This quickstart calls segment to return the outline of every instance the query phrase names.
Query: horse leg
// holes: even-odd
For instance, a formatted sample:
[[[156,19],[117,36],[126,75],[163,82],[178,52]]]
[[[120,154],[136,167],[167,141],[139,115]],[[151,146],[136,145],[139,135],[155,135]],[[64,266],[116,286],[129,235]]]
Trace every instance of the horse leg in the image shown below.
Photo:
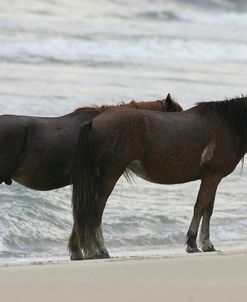
[[[70,254],[70,259],[73,260],[82,260],[83,258],[82,252],[80,248],[78,239],[73,225],[72,231],[70,237],[68,246]]]
[[[105,259],[110,258],[109,254],[105,246],[102,231],[102,224],[96,228],[98,243],[97,249],[96,247],[91,247],[86,249],[86,251],[84,251],[84,259]]]
[[[88,249],[87,253],[84,256],[85,259],[93,259],[97,258],[101,259],[105,258],[109,258],[109,254],[104,245],[104,239],[102,233],[102,226],[100,225],[98,232],[97,230],[99,242],[99,248],[95,249],[94,248]],[[81,260],[83,259],[83,255],[79,245],[79,242],[77,236],[75,232],[74,225],[73,227],[68,246],[70,254],[70,258],[72,261],[75,260]]]
[[[199,225],[203,214],[207,212],[207,209],[212,202],[214,202],[215,195],[216,193],[217,187],[220,181],[220,179],[216,178],[208,177],[203,179],[202,180],[201,185],[199,191],[196,203],[194,207],[194,212],[190,226],[187,235],[187,241],[186,239],[187,246],[186,251],[189,253],[201,252],[201,251],[197,246],[196,240],[198,232]],[[204,222],[205,226],[206,228],[206,222]],[[203,226],[203,230],[205,229]],[[208,230],[209,232],[209,227]]]
[[[214,199],[206,208],[204,211],[203,216],[202,224],[201,227],[200,238],[201,246],[203,251],[206,252],[216,251],[216,250],[210,239],[210,234],[209,230],[210,228],[210,219],[213,212],[214,203]]]
[[[84,250],[84,259],[97,259],[110,258],[109,254],[104,244],[104,240],[102,230],[102,218],[106,203],[120,176],[123,174],[124,170],[116,172],[114,167],[114,169],[108,169],[108,171],[102,175],[102,172],[99,186],[99,190],[97,196],[97,201],[96,218],[97,216],[95,230],[96,228],[98,242],[97,243],[97,247],[93,246],[94,247],[86,247]]]
[[[109,254],[106,248],[104,243],[104,239],[102,231],[102,222],[99,227],[100,230],[99,231],[100,236],[99,237],[99,248],[97,249],[96,256],[99,260],[100,259],[110,258]]]

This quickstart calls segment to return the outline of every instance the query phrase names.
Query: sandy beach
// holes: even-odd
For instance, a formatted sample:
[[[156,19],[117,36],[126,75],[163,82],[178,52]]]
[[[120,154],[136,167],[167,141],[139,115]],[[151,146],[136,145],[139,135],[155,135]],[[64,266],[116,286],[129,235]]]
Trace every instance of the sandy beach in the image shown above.
[[[116,259],[91,261],[39,264],[0,267],[0,293],[1,301],[23,301],[27,302],[32,301],[115,301],[212,301],[246,301],[247,293],[246,281],[247,277],[247,254],[215,254],[188,255],[166,258],[154,258]]]

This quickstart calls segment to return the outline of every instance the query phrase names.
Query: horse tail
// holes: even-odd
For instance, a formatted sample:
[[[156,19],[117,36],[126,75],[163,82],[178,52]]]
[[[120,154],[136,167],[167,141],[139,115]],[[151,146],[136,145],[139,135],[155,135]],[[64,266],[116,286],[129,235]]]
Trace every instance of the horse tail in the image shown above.
[[[80,132],[76,150],[76,152],[72,168],[72,184],[73,188],[72,195],[72,202],[74,225],[77,238],[80,246],[84,251],[85,254],[94,248],[98,248],[99,236],[99,228],[97,228],[97,210],[96,199],[98,190],[99,178],[99,171],[93,157],[89,141],[89,136],[92,126],[92,121],[83,126]]]
[[[126,168],[126,169],[123,174],[123,175],[128,183],[132,184],[135,180],[135,176],[134,171],[133,173],[130,169]]]

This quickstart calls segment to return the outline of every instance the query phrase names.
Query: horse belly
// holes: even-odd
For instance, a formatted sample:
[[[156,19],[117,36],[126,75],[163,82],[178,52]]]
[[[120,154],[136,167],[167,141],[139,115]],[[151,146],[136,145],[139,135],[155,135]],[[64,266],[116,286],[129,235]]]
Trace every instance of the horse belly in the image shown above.
[[[31,189],[45,191],[59,188],[70,184],[70,177],[64,173],[62,167],[60,169],[60,173],[61,171],[59,178],[54,172],[54,176],[49,172],[48,174],[44,167],[40,167],[40,165],[36,165],[32,164],[34,165],[23,165],[18,168],[11,176],[12,179],[18,183],[22,185]]]
[[[160,184],[172,184],[183,183],[196,180],[200,178],[200,172],[198,166],[193,167],[193,165],[190,166],[190,169],[185,169],[181,167],[170,165],[165,166],[167,167],[145,166],[138,160],[134,160],[129,164],[127,168],[141,178],[147,181]]]

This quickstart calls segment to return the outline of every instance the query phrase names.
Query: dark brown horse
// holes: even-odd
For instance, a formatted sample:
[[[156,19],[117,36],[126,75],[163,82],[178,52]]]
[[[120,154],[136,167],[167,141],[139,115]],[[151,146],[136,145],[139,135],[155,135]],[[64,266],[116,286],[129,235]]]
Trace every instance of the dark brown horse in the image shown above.
[[[71,175],[72,159],[74,156],[79,133],[81,128],[85,122],[90,120],[105,111],[115,106],[103,106],[97,107],[80,108],[73,112],[63,116],[51,118],[7,115],[0,116],[0,162],[1,166],[0,173],[0,183],[11,184],[13,180],[29,188],[37,190],[50,190],[66,186],[71,184]],[[137,102],[133,101],[127,104],[120,104],[117,108],[126,108],[144,109],[162,111],[180,111],[182,109],[178,103],[171,99],[168,93],[167,99],[149,102]],[[69,242],[78,250],[77,245],[76,238],[73,231]]]
[[[194,214],[187,235],[187,253],[199,252],[196,241],[199,225],[202,219],[200,238],[203,252],[216,251],[210,240],[209,228],[217,187],[223,177],[231,173],[247,151],[247,97],[242,97],[225,101],[200,103],[191,109],[181,112],[163,114],[155,112],[141,110],[117,109],[103,113],[87,124],[81,130],[77,153],[73,170],[73,210],[76,233],[80,242],[80,246],[84,251],[85,258],[92,258],[100,252],[107,254],[104,244],[100,226],[106,202],[120,176],[128,169],[148,181],[161,184],[174,184],[188,182],[201,179],[201,184],[194,210]]]

